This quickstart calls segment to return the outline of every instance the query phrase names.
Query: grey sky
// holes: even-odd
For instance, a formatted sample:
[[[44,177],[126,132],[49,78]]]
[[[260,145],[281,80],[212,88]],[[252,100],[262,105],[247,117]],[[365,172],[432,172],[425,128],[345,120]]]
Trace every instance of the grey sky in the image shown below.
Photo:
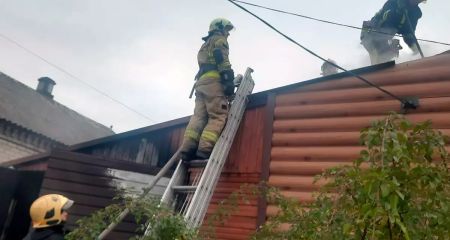
[[[149,121],[108,99],[0,37],[0,71],[34,88],[39,77],[48,76],[58,82],[53,92],[57,101],[107,126],[113,125],[117,133],[188,115],[192,113],[193,101],[187,98],[197,69],[196,54],[202,42],[201,37],[205,36],[209,22],[215,17],[227,17],[237,28],[230,35],[230,56],[235,72],[243,73],[248,65],[255,70],[256,92],[313,78],[319,76],[322,62],[284,39],[252,17],[224,0],[168,0],[162,1],[140,0],[0,0],[0,33],[14,39],[33,51],[149,117],[154,121]],[[253,11],[293,38],[325,57],[333,59],[343,66],[351,69],[369,65],[368,56],[359,43],[359,31],[249,7]],[[290,1],[248,0],[255,3],[319,18],[327,19],[360,27],[363,20],[369,19],[383,6],[384,0],[350,0],[342,1],[322,0],[308,1],[304,0]],[[446,42],[450,42],[450,2],[446,0],[430,0],[425,4],[421,4],[423,15],[416,32],[418,37]],[[431,56],[450,49],[450,47],[422,42],[426,56]],[[401,55],[399,62],[419,57],[410,55],[410,49],[405,49]]]

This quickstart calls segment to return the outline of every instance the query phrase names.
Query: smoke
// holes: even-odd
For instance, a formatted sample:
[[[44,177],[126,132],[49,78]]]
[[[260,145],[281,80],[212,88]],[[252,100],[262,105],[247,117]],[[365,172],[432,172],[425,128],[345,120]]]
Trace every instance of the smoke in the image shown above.
[[[425,57],[430,57],[446,51],[450,49],[448,46],[439,45],[431,43],[421,42],[419,42],[420,46]],[[401,50],[400,55],[396,62],[400,63],[420,59],[421,55],[419,53],[415,54],[414,55],[412,51],[405,43],[404,46],[403,50]]]

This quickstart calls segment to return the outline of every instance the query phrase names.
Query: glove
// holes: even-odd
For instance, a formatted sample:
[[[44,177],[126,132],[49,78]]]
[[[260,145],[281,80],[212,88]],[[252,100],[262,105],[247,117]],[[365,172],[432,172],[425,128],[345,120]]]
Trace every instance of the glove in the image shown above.
[[[220,75],[222,83],[224,83],[228,81],[231,81],[231,83],[234,79],[234,71],[231,69],[227,70],[225,70],[221,72],[220,71]]]
[[[234,93],[235,87],[233,81],[228,81],[224,83],[222,83],[224,88],[224,92],[225,96],[229,96],[228,97],[233,95]]]
[[[234,72],[231,68],[230,70],[226,70],[221,72],[220,74],[221,78],[221,82],[224,88],[224,93],[226,96],[230,96],[234,94],[234,88],[235,88],[233,80],[234,80]]]

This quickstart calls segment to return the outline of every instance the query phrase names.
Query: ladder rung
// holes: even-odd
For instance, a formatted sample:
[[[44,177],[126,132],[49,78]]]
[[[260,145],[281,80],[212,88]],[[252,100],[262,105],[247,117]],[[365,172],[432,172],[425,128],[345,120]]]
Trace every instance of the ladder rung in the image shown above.
[[[206,167],[208,160],[191,160],[193,161],[185,162],[184,162],[187,167],[190,168],[202,168]]]
[[[194,192],[197,188],[197,186],[173,186],[172,189],[176,192]]]

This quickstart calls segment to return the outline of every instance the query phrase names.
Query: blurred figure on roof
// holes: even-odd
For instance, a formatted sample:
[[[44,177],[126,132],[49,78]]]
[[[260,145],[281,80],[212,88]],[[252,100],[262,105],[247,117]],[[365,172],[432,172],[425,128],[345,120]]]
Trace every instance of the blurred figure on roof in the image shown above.
[[[361,33],[361,43],[369,53],[371,62],[373,64],[377,64],[389,61],[399,56],[399,52],[402,48],[398,39],[394,39],[394,34],[401,34],[405,43],[410,47],[414,54],[418,54],[420,50],[415,37],[415,32],[418,21],[422,16],[422,12],[419,6],[420,3],[425,2],[425,0],[388,0],[380,11],[369,21],[364,21],[363,25],[363,29]]]
[[[338,68],[336,66],[332,65],[337,63],[334,60],[330,59],[329,59],[323,63],[321,67],[321,71],[322,71],[321,75],[326,76],[336,74],[338,73]],[[332,62],[333,64],[331,64]]]
[[[222,18],[216,18],[210,24],[207,37],[202,38],[204,42],[199,51],[197,57],[199,68],[194,86],[195,92],[195,106],[194,113],[185,131],[183,142],[181,149],[181,157],[183,161],[189,161],[195,159],[208,159],[225,125],[229,108],[228,98],[234,94],[234,73],[229,60],[229,46],[227,40],[231,30],[235,27],[229,20]]]
[[[64,240],[64,225],[67,220],[68,216],[68,210],[73,204],[75,202],[62,195],[56,194],[49,194],[40,197],[33,202],[30,208],[30,214],[32,222],[32,226],[33,230],[23,239],[26,240]]]

